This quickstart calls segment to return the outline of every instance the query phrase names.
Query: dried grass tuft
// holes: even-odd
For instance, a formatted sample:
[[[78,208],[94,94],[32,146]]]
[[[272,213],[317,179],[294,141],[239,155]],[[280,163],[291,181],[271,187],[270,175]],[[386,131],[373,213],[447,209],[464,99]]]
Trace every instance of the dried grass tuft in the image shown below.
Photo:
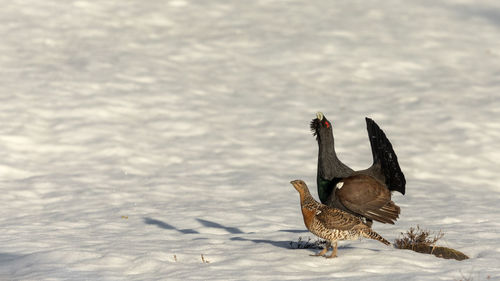
[[[421,253],[432,254],[439,258],[462,260],[470,258],[459,251],[450,248],[438,246],[436,244],[442,237],[443,239],[444,234],[441,230],[436,234],[432,234],[431,231],[420,228],[417,224],[416,228],[412,227],[405,233],[401,233],[402,237],[395,240],[394,244],[396,248],[403,249],[407,249],[415,251]]]

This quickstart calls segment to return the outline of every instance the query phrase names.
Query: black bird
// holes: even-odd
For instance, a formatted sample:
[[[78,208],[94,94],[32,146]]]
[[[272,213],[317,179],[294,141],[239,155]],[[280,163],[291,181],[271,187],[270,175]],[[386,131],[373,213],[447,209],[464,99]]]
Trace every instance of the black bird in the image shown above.
[[[371,118],[365,118],[372,151],[373,165],[365,170],[355,171],[340,161],[337,156],[335,151],[332,125],[322,113],[318,112],[315,119],[311,121],[311,129],[319,145],[317,179],[318,195],[322,203],[348,212],[366,219],[367,224],[371,225],[372,220],[392,224],[399,217],[400,209],[391,199],[391,191],[397,191],[405,195],[405,188],[406,180],[399,166],[396,155],[389,140],[377,124]]]

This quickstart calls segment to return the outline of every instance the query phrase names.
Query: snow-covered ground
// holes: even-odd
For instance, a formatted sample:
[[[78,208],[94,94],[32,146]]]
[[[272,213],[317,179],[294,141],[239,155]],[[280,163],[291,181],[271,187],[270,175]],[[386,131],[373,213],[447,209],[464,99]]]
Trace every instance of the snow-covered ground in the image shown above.
[[[243,1],[120,1],[14,0],[3,3],[0,12],[0,212],[0,280],[326,280],[457,280],[469,276],[476,280],[500,280],[500,6],[499,1],[331,1],[281,0]],[[341,242],[337,259],[310,257],[317,249],[291,249],[290,242],[314,237],[305,230],[299,209],[298,194],[289,183],[292,179],[303,178],[317,197],[315,184],[317,147],[308,127],[317,110],[333,121],[337,149],[343,161],[358,170],[372,163],[363,117],[373,117],[391,139],[407,179],[407,196],[395,195],[394,199],[402,208],[402,215],[395,225],[374,224],[374,229],[391,242],[412,225],[446,233],[441,245],[456,248],[471,257],[460,262],[393,248],[371,240]]]

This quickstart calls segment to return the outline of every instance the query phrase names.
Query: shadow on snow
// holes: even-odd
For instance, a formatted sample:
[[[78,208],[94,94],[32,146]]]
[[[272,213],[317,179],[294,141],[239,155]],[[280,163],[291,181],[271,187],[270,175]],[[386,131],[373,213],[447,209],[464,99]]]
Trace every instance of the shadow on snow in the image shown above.
[[[202,219],[197,218],[196,220],[206,227],[216,228],[223,229],[228,232],[232,234],[243,234],[244,232],[239,229],[240,228],[232,227],[227,227],[218,223]]]
[[[162,221],[147,217],[145,218],[144,219],[144,223],[151,225],[156,225],[156,226],[164,229],[173,230],[177,231],[184,234],[198,234],[199,232],[195,230],[191,229],[179,229],[173,226]]]

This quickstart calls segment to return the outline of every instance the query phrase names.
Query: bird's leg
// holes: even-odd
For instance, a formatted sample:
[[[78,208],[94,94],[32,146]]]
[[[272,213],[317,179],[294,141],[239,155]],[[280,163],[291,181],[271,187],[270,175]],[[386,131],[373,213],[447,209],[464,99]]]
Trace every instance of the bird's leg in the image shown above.
[[[332,254],[331,255],[326,257],[327,258],[333,258],[337,257],[337,242],[335,242],[332,252]]]
[[[316,254],[312,255],[309,256],[324,256],[331,246],[331,244],[332,243],[328,242],[327,243],[322,251]]]

